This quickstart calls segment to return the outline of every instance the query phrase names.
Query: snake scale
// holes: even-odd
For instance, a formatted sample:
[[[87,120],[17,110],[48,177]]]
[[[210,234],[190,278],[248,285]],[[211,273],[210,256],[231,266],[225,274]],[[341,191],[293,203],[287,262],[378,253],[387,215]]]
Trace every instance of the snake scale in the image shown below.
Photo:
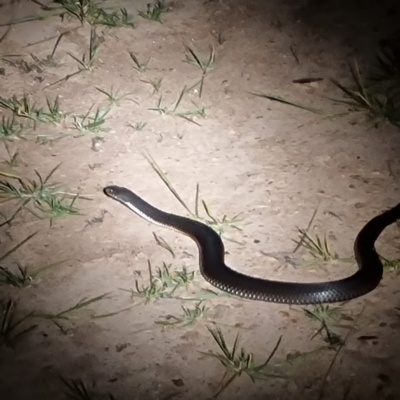
[[[289,304],[309,304],[341,302],[362,296],[375,289],[382,279],[383,267],[381,260],[375,249],[375,242],[385,228],[400,219],[400,204],[384,212],[370,220],[361,230],[355,239],[354,248],[355,257],[359,270],[352,275],[343,279],[333,281],[309,283],[299,283],[260,279],[237,272],[226,265],[224,259],[224,246],[221,238],[212,228],[198,221],[159,210],[125,187],[113,186],[106,186],[104,190],[105,195],[121,203],[141,217],[148,221],[161,226],[169,228],[186,235],[196,242],[199,250],[199,263],[201,273],[205,280],[215,287],[230,294],[253,300]]]

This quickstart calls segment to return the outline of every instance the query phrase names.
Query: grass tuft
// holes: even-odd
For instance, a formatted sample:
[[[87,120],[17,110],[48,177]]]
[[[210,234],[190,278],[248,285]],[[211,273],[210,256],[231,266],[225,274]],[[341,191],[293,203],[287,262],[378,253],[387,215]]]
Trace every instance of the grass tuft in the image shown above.
[[[217,359],[226,369],[226,371],[221,380],[219,389],[213,397],[215,398],[221,394],[236,378],[241,376],[244,372],[251,380],[254,384],[256,379],[262,379],[266,377],[281,377],[276,375],[268,373],[268,365],[280,345],[281,337],[279,339],[274,348],[264,363],[256,365],[254,361],[254,357],[252,353],[248,353],[242,348],[239,354],[238,349],[239,335],[237,335],[231,350],[228,347],[220,327],[215,330],[208,327],[209,331],[213,337],[221,351],[221,353],[216,353],[212,351],[208,352],[201,352],[203,355]]]
[[[298,229],[299,240],[293,240],[297,246],[301,246],[305,248],[313,258],[317,259],[321,259],[325,262],[339,259],[337,254],[332,254],[330,249],[330,245],[326,237],[322,241],[318,235],[314,238],[304,229]]]
[[[400,127],[400,105],[392,95],[378,90],[374,90],[365,86],[361,76],[357,62],[355,60],[353,64],[349,64],[354,83],[355,88],[346,87],[333,78],[332,82],[346,95],[347,99],[340,99],[336,101],[349,106],[349,113],[354,112],[362,113],[377,127],[384,121],[388,121],[396,126]]]
[[[139,72],[145,72],[147,69],[148,71],[148,65],[151,60],[151,58],[150,58],[145,62],[141,62],[133,52],[129,52],[129,54],[131,58],[135,65],[134,68],[136,70]]]
[[[315,321],[319,322],[321,326],[313,336],[312,338],[323,332],[326,334],[324,340],[331,345],[343,345],[344,342],[340,335],[336,334],[331,327],[333,325],[337,325],[339,321],[343,316],[342,311],[343,307],[341,306],[333,307],[329,305],[315,305],[312,311],[307,309],[303,309],[307,317]]]
[[[34,208],[40,211],[46,216],[51,218],[60,217],[68,215],[74,215],[79,212],[74,206],[75,201],[79,198],[84,199],[88,199],[77,194],[72,194],[59,190],[60,184],[57,183],[53,184],[47,183],[60,165],[59,163],[44,179],[35,169],[34,171],[38,180],[23,179],[16,175],[6,173],[0,171],[0,175],[7,177],[12,180],[0,180],[0,203],[10,201],[17,201],[19,206],[27,210],[37,217],[42,218],[36,214],[34,210],[28,207],[29,204],[33,204]],[[68,199],[72,199],[69,205],[65,201]],[[18,182],[15,185],[14,181]]]
[[[8,99],[0,97],[0,106],[11,111],[15,117],[21,117],[29,119],[35,122],[50,122],[54,124],[58,124],[65,118],[65,114],[60,111],[60,107],[58,95],[52,103],[47,97],[46,101],[48,110],[46,111],[42,108],[37,108],[35,103],[30,100],[27,96],[24,96],[20,99],[15,96]],[[3,135],[10,136],[10,134],[16,132],[20,133],[22,130],[21,124],[19,127],[14,120],[6,120],[3,116],[2,124],[0,127],[0,132],[3,131]]]
[[[23,125],[17,122],[14,114],[12,118],[7,118],[3,115],[0,125],[0,140],[5,141],[13,141],[17,139],[24,139],[23,134]]]
[[[139,14],[142,18],[162,23],[161,18],[162,14],[166,12],[167,11],[167,7],[165,5],[163,0],[156,0],[153,4],[149,3],[147,4],[147,8],[146,12],[140,11],[139,10]]]
[[[182,112],[178,112],[178,108],[180,105],[183,98],[188,91],[186,85],[180,93],[179,96],[172,109],[166,106],[162,106],[162,97],[161,95],[157,102],[156,107],[150,108],[148,109],[152,111],[156,111],[162,115],[168,115],[177,116],[197,125],[202,126],[198,122],[193,119],[196,116],[205,117],[205,107],[198,107],[193,101],[193,104],[197,107],[194,109]]]
[[[22,324],[27,320],[32,317],[32,313],[26,315],[21,317],[17,317],[16,312],[16,305],[13,300],[9,299],[5,304],[0,305],[0,344],[3,344],[9,347],[14,348],[18,341],[24,336],[36,329],[37,325],[31,325],[26,328],[20,329],[21,324]]]
[[[199,97],[201,97],[203,90],[205,76],[212,70],[215,68],[215,61],[216,57],[214,45],[210,45],[209,49],[209,53],[208,57],[206,57],[197,52],[193,47],[187,45],[185,46],[186,52],[186,62],[193,65],[197,66],[202,72],[202,77],[200,82]]]
[[[21,264],[17,263],[18,272],[16,273],[5,267],[0,266],[0,282],[15,287],[23,288],[29,286],[41,275],[51,269],[62,264],[65,261],[61,261],[38,268],[32,271],[29,270],[27,266],[22,266]]]
[[[73,118],[74,120],[73,125],[75,129],[79,130],[82,134],[91,133],[105,132],[109,129],[103,127],[104,123],[106,122],[105,118],[111,109],[110,106],[102,108],[97,108],[94,115],[90,115],[91,111],[94,106],[94,103],[87,112],[86,114],[82,115],[74,115]]]
[[[119,105],[119,104],[122,100],[131,101],[137,104],[139,103],[133,99],[127,98],[134,92],[130,92],[125,94],[120,94],[116,89],[115,92],[112,86],[109,92],[103,89],[96,87],[96,90],[103,94],[107,97],[109,104],[110,107],[114,105]]]
[[[179,317],[172,315],[167,315],[163,320],[155,321],[155,323],[160,325],[167,326],[175,326],[179,325],[180,327],[191,325],[201,318],[204,318],[207,314],[208,308],[200,303],[203,303],[200,301],[195,304],[193,308],[187,308],[182,305],[183,315]]]

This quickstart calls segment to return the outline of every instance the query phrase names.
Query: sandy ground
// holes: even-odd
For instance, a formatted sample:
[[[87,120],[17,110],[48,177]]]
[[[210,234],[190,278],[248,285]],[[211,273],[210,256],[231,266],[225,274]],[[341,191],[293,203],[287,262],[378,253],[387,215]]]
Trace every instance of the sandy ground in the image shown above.
[[[91,70],[51,86],[47,86],[76,71],[78,64],[68,53],[80,56],[88,49],[91,27],[56,17],[13,25],[0,45],[0,55],[21,54],[31,63],[30,53],[43,60],[51,53],[57,36],[66,31],[54,55],[55,65],[28,72],[2,61],[1,97],[29,95],[39,106],[59,95],[62,111],[78,114],[107,105],[107,97],[95,88],[110,91],[111,86],[135,101],[123,100],[106,115],[107,132],[81,134],[72,127],[72,117],[59,127],[45,122],[30,130],[28,138],[7,144],[11,155],[18,151],[21,161],[16,169],[3,164],[0,170],[37,180],[34,169],[44,176],[61,163],[49,182],[60,182],[68,191],[92,198],[75,202],[82,215],[43,221],[24,211],[0,231],[2,255],[31,233],[39,232],[1,265],[15,270],[16,262],[36,268],[66,259],[24,289],[1,285],[1,300],[14,299],[20,313],[57,314],[81,301],[108,293],[106,297],[58,320],[38,318],[24,322],[16,331],[36,323],[36,329],[20,338],[14,348],[0,347],[0,384],[3,400],[68,398],[68,389],[59,377],[84,381],[92,397],[71,397],[130,399],[208,399],[217,393],[226,368],[204,352],[221,351],[207,328],[220,328],[230,349],[239,333],[239,347],[253,354],[256,365],[264,362],[281,336],[282,340],[266,372],[276,375],[254,381],[243,373],[219,395],[224,399],[399,399],[400,392],[398,373],[400,366],[398,276],[388,270],[380,286],[372,293],[343,305],[337,323],[330,328],[346,342],[343,346],[328,346],[318,321],[310,319],[301,308],[219,296],[204,301],[208,314],[190,325],[165,327],[155,323],[171,315],[182,316],[182,306],[193,309],[195,303],[174,298],[148,302],[130,295],[136,284],[148,285],[148,260],[155,269],[172,263],[172,270],[198,271],[197,250],[191,239],[149,224],[102,194],[102,188],[111,183],[129,187],[160,208],[183,215],[187,213],[156,174],[142,154],[147,150],[167,175],[182,198],[193,207],[197,185],[215,217],[240,215],[243,223],[224,232],[228,265],[247,274],[280,280],[309,281],[333,279],[354,273],[355,263],[336,262],[323,266],[286,262],[295,245],[298,227],[305,229],[317,209],[309,234],[329,237],[333,249],[342,257],[351,256],[354,237],[367,220],[399,202],[400,145],[398,128],[385,124],[375,129],[359,115],[329,118],[254,96],[252,92],[282,96],[334,114],[346,109],[325,98],[342,96],[329,79],[351,83],[347,60],[356,56],[360,66],[371,64],[378,41],[391,36],[399,25],[400,8],[393,2],[373,2],[301,1],[175,1],[159,23],[135,16],[136,28],[96,29],[104,38]],[[171,108],[184,86],[191,87],[202,76],[199,69],[185,61],[185,42],[206,55],[211,44],[216,48],[216,66],[206,77],[201,98],[196,88],[185,96],[180,106],[183,111],[198,105],[206,107],[206,118],[195,117],[196,124],[176,116],[162,115],[152,110],[159,98]],[[0,7],[0,23],[43,13],[37,4],[21,1]],[[377,250],[391,260],[399,257],[400,231],[395,225],[388,228],[378,241]],[[194,296],[212,288],[198,275],[193,284],[176,292],[182,297]],[[145,2],[111,4],[114,8],[125,7],[134,14],[146,8]],[[141,60],[150,60],[147,71],[137,72],[128,52],[132,52]],[[325,78],[313,84],[293,84],[292,80],[309,77]],[[155,242],[153,231],[172,248],[174,256]],[[144,81],[163,79],[158,94]],[[1,205],[4,214],[16,211],[15,202]],[[5,146],[0,147],[1,160],[10,159]],[[131,128],[142,121],[148,123],[142,131]],[[37,136],[57,139],[38,144]],[[307,259],[307,252],[302,248],[295,254]],[[224,40],[220,45],[215,38],[220,32]],[[10,115],[0,108],[0,116]]]

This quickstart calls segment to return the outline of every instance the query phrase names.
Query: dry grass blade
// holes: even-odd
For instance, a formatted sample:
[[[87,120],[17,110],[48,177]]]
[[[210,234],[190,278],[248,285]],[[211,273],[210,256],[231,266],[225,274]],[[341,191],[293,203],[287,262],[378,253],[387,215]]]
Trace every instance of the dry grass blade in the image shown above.
[[[138,72],[143,72],[147,70],[148,69],[148,65],[151,60],[151,58],[150,58],[145,62],[140,62],[136,55],[132,52],[129,52],[129,54],[131,58],[135,65],[134,69],[135,68]]]
[[[235,215],[233,218],[229,218],[225,214],[221,220],[211,214],[210,208],[204,200],[201,200],[204,210],[209,219],[201,217],[199,213],[199,184],[196,185],[195,204],[195,210],[193,213],[175,189],[170,181],[152,157],[148,153],[143,155],[147,160],[153,169],[161,179],[174,196],[187,211],[190,216],[206,224],[216,231],[221,237],[229,227],[241,231],[238,224],[245,224],[240,218],[240,214]],[[232,239],[226,238],[226,239],[239,244],[243,244]]]
[[[354,332],[354,327],[363,313],[365,309],[365,306],[364,306],[354,321],[353,328],[349,329],[342,343],[339,343],[338,347],[332,360],[324,376],[321,386],[319,394],[316,400],[322,400],[327,397],[325,397],[325,389],[326,385],[329,380],[329,376],[331,376],[331,372],[336,361],[340,353],[348,339],[351,333]]]
[[[172,248],[163,238],[159,237],[153,232],[153,236],[157,244],[158,245],[163,248],[167,250],[171,255],[174,259],[175,258],[175,254]]]
[[[0,262],[7,258],[10,255],[16,251],[28,241],[38,233],[39,232],[34,232],[34,233],[30,235],[23,240],[18,244],[11,249],[2,256],[0,256]]]
[[[186,91],[187,87],[185,85],[184,87],[180,93],[178,98],[175,104],[174,108],[172,112],[175,113],[181,102],[183,98],[186,93]]]
[[[305,236],[308,232],[311,227],[312,224],[314,220],[318,210],[318,206],[314,211],[314,212],[305,230],[304,229],[304,234],[302,238],[301,236],[299,243],[298,243],[293,251],[293,253],[297,253],[296,252],[301,246],[303,240]]]
[[[263,94],[253,93],[251,92],[249,93],[255,96],[264,98],[269,99],[269,100],[278,102],[295,107],[311,112],[315,114],[323,115],[326,114],[324,111],[310,107],[299,104],[285,99],[279,96],[278,96]]]
[[[143,155],[149,163],[150,165],[157,174],[161,179],[174,196],[180,203],[188,212],[189,214],[193,215],[193,214],[189,208],[174,188],[172,184],[165,174],[158,165],[154,159],[149,153],[145,154],[143,152]]]
[[[5,31],[1,37],[0,38],[0,45],[3,42],[10,32],[11,30],[11,25],[8,25],[7,29]]]
[[[77,312],[85,308],[94,303],[102,300],[106,298],[110,293],[108,292],[101,295],[91,298],[84,297],[71,307],[56,314],[44,313],[37,313],[34,317],[47,319],[53,321],[53,322],[58,319],[68,320],[74,312]]]

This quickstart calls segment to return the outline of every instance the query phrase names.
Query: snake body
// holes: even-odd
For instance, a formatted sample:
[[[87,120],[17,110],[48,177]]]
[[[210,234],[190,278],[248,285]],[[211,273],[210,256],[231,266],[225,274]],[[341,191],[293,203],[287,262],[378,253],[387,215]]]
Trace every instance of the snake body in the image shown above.
[[[226,265],[224,259],[224,245],[219,235],[210,227],[198,221],[159,210],[125,187],[113,186],[108,186],[103,189],[106,195],[124,205],[144,219],[157,225],[169,228],[186,235],[196,242],[199,250],[199,263],[201,273],[205,280],[215,287],[230,294],[253,300],[289,304],[309,304],[341,302],[362,296],[375,289],[382,279],[383,271],[382,263],[375,249],[375,242],[386,227],[400,218],[400,204],[370,220],[357,235],[354,245],[355,258],[359,268],[353,275],[336,281],[305,283],[286,282],[256,278],[237,272]]]

